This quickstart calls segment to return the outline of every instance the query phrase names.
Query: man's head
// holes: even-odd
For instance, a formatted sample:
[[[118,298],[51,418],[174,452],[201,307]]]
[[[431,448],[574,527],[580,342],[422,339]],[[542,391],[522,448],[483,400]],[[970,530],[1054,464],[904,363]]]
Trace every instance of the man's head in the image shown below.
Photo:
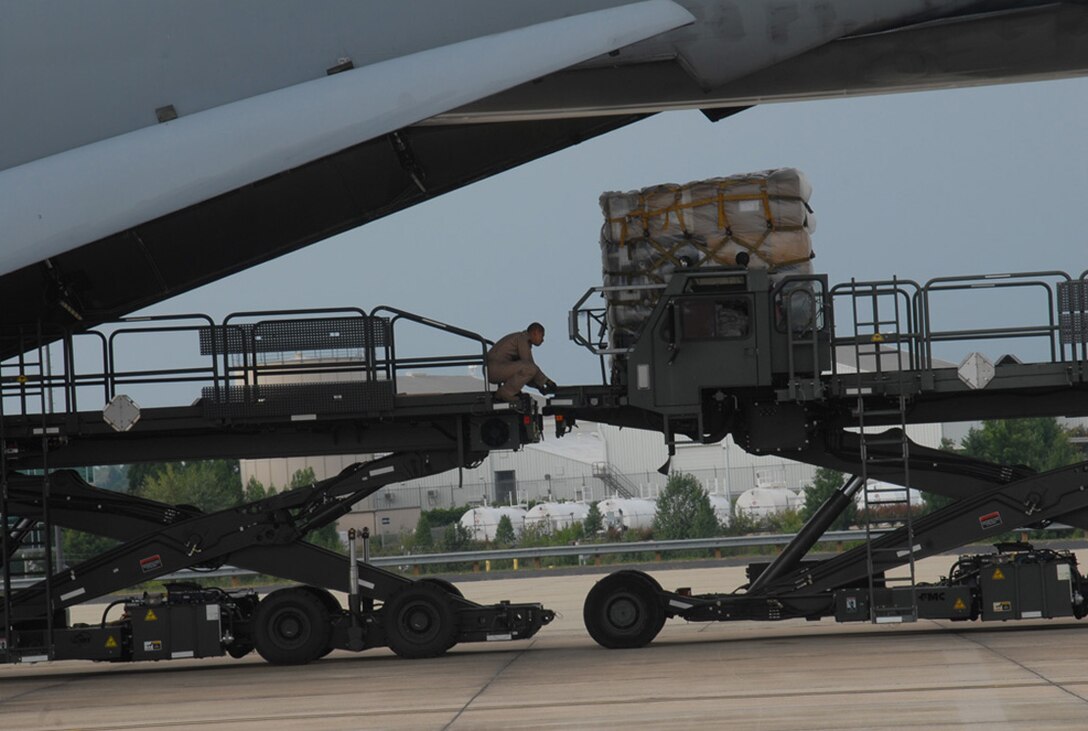
[[[538,322],[533,322],[528,326],[527,331],[531,345],[538,346],[542,344],[544,340],[545,330],[543,325]]]

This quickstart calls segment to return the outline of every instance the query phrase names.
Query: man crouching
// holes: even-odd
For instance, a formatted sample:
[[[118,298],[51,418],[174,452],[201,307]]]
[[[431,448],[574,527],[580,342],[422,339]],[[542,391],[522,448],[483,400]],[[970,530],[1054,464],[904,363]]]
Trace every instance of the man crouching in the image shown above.
[[[487,364],[488,381],[492,384],[500,384],[495,397],[507,402],[517,403],[522,388],[527,384],[531,384],[542,393],[553,393],[557,385],[547,377],[534,362],[531,350],[532,346],[539,346],[544,342],[545,329],[539,322],[533,322],[526,330],[508,334],[497,341],[487,354]]]

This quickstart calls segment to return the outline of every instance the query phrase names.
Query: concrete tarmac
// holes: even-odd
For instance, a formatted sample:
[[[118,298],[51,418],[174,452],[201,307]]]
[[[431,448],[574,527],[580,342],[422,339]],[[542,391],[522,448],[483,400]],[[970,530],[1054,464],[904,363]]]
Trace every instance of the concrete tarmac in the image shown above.
[[[1088,729],[1088,622],[1069,619],[998,623],[929,621],[897,626],[803,621],[690,624],[670,619],[654,644],[638,650],[611,651],[600,648],[586,635],[581,616],[582,601],[598,575],[548,575],[462,583],[468,598],[487,603],[503,599],[541,602],[559,612],[558,619],[528,642],[460,645],[440,659],[406,661],[383,649],[356,654],[338,651],[306,667],[271,667],[257,656],[112,665],[72,661],[0,667],[0,729],[24,729],[228,729],[270,731],[293,729],[758,729],[765,731],[804,729]],[[696,593],[731,590],[744,581],[741,567],[655,570],[663,587],[691,586]],[[947,571],[950,558],[922,561],[918,577],[923,580]]]

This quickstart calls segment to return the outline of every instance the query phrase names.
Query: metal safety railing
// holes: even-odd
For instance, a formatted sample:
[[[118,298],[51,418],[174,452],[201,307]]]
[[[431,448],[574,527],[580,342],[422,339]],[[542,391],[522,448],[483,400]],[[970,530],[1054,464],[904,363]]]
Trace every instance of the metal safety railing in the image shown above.
[[[903,370],[924,372],[948,366],[940,360],[935,350],[949,344],[998,343],[1032,341],[1041,352],[1035,362],[1070,363],[1078,371],[1088,359],[1088,270],[1076,278],[1058,270],[1030,272],[945,276],[922,282],[900,279],[852,281],[832,286],[825,298],[820,292],[807,293],[818,276],[784,276],[770,292],[783,322],[794,328],[806,308],[814,308],[813,331],[830,330],[832,347],[854,350],[859,343],[868,346],[867,361],[853,366],[876,372]],[[607,382],[604,358],[626,354],[652,312],[648,306],[637,311],[645,315],[641,322],[628,321],[642,300],[656,302],[665,284],[592,287],[574,305],[567,316],[570,339],[602,358],[602,379]],[[990,317],[994,306],[979,295],[989,292],[1006,299],[1019,298],[1013,312],[1025,322],[1001,327],[956,324],[971,314]],[[816,351],[815,339],[791,338],[791,356],[805,347]],[[833,357],[828,370],[837,375],[841,367]],[[627,313],[622,328],[617,321],[619,310]],[[604,298],[603,304],[593,304],[592,297]],[[863,322],[856,322],[862,309],[866,314]]]
[[[384,383],[390,397],[363,402],[387,404],[397,388],[397,374],[410,370],[478,366],[486,384],[486,353],[492,342],[476,333],[393,307],[380,306],[368,313],[360,308],[338,308],[250,311],[229,314],[218,323],[204,314],[156,315],[121,319],[84,332],[55,332],[20,335],[26,351],[0,363],[0,412],[6,417],[25,417],[42,413],[67,414],[101,409],[119,394],[136,389],[154,389],[156,394],[178,394],[170,405],[192,403],[194,385],[203,399],[226,405],[265,401],[272,395],[285,398],[297,397],[288,384],[305,389],[320,383]],[[394,332],[399,322],[410,322],[470,341],[472,353],[398,357]]]

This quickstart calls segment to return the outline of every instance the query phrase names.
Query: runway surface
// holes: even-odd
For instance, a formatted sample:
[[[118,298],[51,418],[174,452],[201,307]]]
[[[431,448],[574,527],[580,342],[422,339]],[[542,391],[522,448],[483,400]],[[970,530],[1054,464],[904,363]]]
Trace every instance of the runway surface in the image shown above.
[[[1001,624],[926,621],[900,626],[793,621],[770,623],[688,624],[671,619],[653,645],[638,650],[608,651],[595,645],[582,627],[581,602],[598,576],[553,575],[463,583],[468,598],[487,603],[502,599],[543,602],[561,615],[529,642],[460,645],[443,658],[407,662],[382,649],[358,654],[339,652],[306,667],[272,667],[253,654],[241,660],[221,659],[111,665],[71,661],[24,666],[0,666],[0,729],[182,729],[276,731],[291,729],[759,729],[765,731],[804,729],[1088,729],[1088,621],[1046,620]],[[664,587],[691,586],[696,593],[731,590],[744,581],[741,567],[654,571]],[[934,578],[948,569],[949,559],[923,561],[919,578]]]

